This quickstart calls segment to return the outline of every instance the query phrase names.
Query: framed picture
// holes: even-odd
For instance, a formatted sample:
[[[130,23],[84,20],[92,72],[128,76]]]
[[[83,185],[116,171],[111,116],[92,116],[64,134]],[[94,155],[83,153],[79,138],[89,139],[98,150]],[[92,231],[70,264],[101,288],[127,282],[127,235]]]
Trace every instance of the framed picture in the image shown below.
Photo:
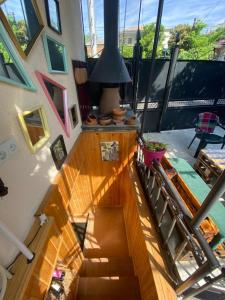
[[[60,170],[67,156],[67,151],[65,145],[64,140],[62,135],[59,135],[55,141],[53,143],[50,148],[52,156],[53,159],[56,166],[57,170]]]
[[[63,33],[62,32],[61,25],[60,13],[59,2],[58,0],[45,0],[45,5],[47,21],[48,25],[51,29],[59,34]]]
[[[78,119],[77,110],[76,104],[74,105],[73,106],[69,108],[69,114],[72,127],[73,128],[75,128],[78,123]]]
[[[117,141],[111,141],[109,142],[100,142],[101,154],[103,162],[104,161],[118,161],[119,159],[119,142]]]

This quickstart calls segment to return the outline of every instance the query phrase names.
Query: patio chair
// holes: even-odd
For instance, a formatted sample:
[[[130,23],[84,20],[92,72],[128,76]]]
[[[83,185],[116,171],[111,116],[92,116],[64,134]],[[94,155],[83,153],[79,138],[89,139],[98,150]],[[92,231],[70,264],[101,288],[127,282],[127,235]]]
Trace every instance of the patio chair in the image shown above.
[[[189,149],[195,139],[196,138],[200,139],[200,141],[197,149],[194,156],[196,158],[201,150],[201,149],[205,148],[207,144],[222,144],[221,148],[222,150],[225,144],[225,134],[223,137],[218,135],[214,134],[215,127],[218,126],[225,130],[225,126],[221,125],[219,119],[219,118],[216,114],[208,112],[203,112],[198,115],[197,121],[195,125],[196,126],[195,131],[196,133],[188,147],[188,149]]]

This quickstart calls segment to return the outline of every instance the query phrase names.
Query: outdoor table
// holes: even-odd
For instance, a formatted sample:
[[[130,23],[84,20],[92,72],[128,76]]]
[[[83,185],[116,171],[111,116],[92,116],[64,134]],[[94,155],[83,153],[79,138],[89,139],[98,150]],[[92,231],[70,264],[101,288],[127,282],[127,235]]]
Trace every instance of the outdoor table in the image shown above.
[[[176,170],[177,174],[171,179],[193,216],[194,216],[210,191],[209,187],[189,164],[184,159],[180,158],[164,158],[162,164],[165,170],[173,168]],[[225,239],[225,208],[221,202],[217,201],[214,205],[209,213],[209,218],[207,218],[202,222],[201,227],[204,235],[208,242],[210,242],[210,246],[215,250]]]
[[[206,182],[209,184],[213,185],[222,172],[225,168],[225,149],[203,149],[205,150],[201,150],[197,158],[194,168],[201,176],[204,180]]]

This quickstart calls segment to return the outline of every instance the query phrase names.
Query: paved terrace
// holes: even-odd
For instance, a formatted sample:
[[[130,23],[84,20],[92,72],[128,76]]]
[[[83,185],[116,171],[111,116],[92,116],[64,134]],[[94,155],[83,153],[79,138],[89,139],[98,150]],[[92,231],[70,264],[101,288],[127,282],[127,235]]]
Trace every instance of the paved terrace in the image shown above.
[[[196,138],[192,145],[191,145],[190,149],[187,148],[195,134],[195,131],[193,127],[192,129],[174,130],[167,131],[163,131],[159,133],[153,132],[155,133],[148,133],[144,134],[145,138],[150,138],[151,140],[158,141],[168,144],[169,147],[167,153],[170,157],[180,157],[184,159],[189,162],[193,167],[194,164],[196,159],[194,157],[195,152],[197,148],[199,141],[200,140]],[[214,133],[220,135],[220,136],[224,136],[225,132],[222,128],[218,127],[217,126],[214,132]],[[216,149],[220,149],[222,145],[207,145],[206,149],[207,148]]]

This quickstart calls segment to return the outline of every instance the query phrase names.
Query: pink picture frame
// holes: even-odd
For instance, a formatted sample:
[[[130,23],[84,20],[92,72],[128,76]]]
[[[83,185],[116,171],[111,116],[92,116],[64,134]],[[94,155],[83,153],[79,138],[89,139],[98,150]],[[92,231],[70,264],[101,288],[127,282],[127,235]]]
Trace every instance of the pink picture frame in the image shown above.
[[[57,82],[50,78],[44,74],[38,71],[35,71],[35,74],[47,98],[49,103],[57,118],[67,137],[70,137],[69,117],[68,110],[68,106],[67,89],[63,86]],[[49,92],[44,82],[44,80],[45,80],[60,88],[62,90],[63,96],[63,100],[62,98],[63,103],[64,117],[65,122],[63,122],[60,116]]]

